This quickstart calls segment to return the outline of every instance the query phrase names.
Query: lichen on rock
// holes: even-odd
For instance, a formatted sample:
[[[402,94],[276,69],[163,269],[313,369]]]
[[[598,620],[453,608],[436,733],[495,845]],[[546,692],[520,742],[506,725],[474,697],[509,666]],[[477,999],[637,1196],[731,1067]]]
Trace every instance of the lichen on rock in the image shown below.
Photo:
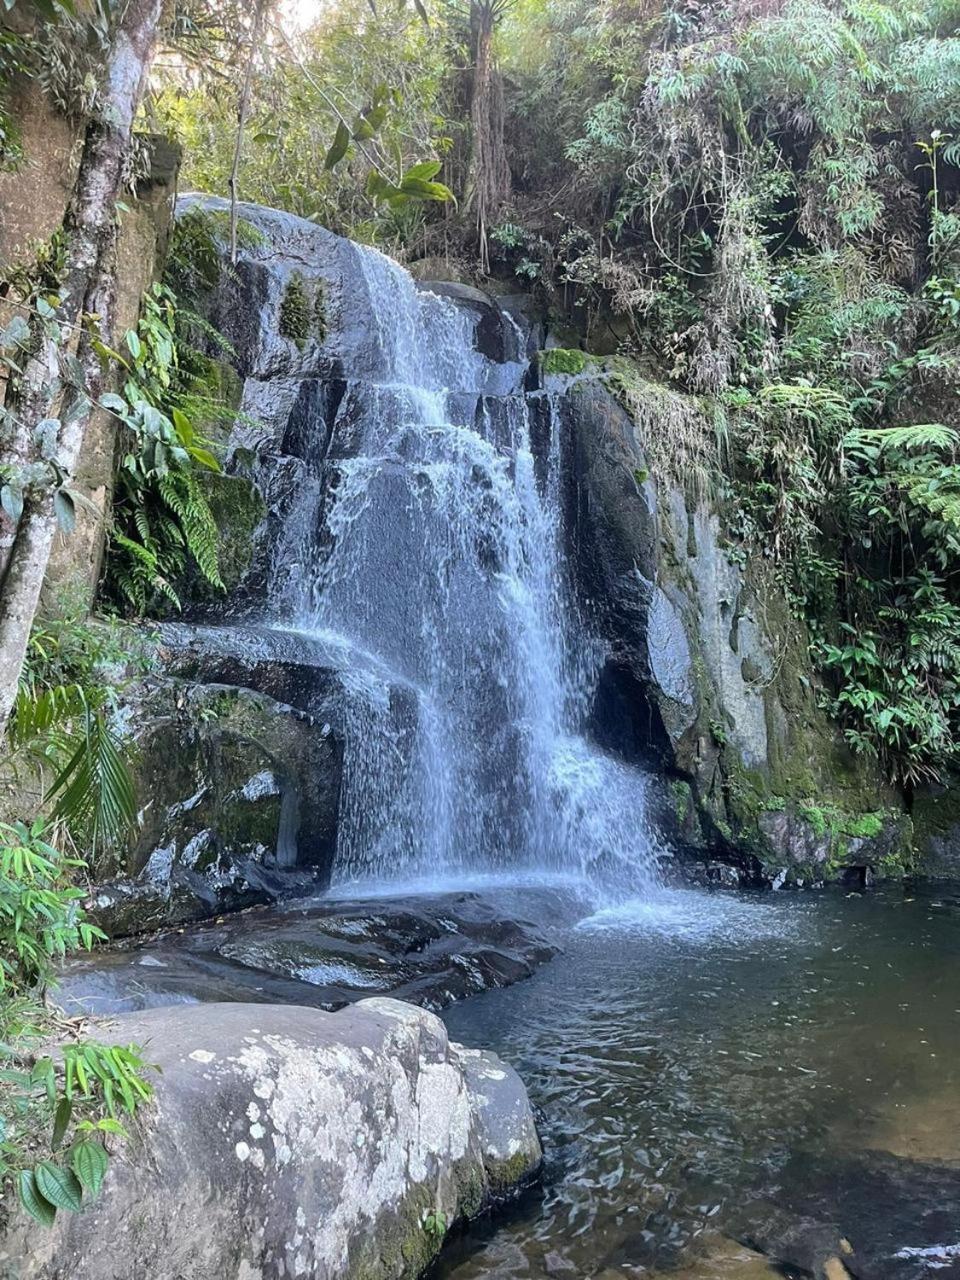
[[[102,1031],[117,1041],[147,1043],[147,1057],[161,1067],[155,1107],[145,1123],[151,1158],[115,1161],[101,1197],[82,1215],[61,1214],[39,1250],[27,1215],[15,1212],[0,1230],[0,1250],[20,1280],[126,1280],[137,1274],[156,1280],[222,1280],[227,1276],[256,1276],[263,1280],[416,1280],[435,1256],[448,1230],[536,1178],[542,1155],[530,1104],[515,1072],[492,1055],[450,1044],[437,1016],[394,1000],[378,998],[360,1002],[336,1014],[270,1005],[206,1005],[121,1016]]]

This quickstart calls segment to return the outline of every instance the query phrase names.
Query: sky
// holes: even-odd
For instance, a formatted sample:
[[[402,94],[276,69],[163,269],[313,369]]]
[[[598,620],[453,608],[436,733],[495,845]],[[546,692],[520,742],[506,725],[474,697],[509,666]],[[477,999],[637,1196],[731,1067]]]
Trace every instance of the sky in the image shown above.
[[[285,26],[289,29],[303,29],[326,8],[330,6],[331,0],[282,0],[280,9]]]

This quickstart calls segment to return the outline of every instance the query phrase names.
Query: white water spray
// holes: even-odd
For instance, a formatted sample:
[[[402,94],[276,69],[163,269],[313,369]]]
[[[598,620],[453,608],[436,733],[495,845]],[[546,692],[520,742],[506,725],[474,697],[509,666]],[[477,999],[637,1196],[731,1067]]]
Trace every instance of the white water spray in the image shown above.
[[[350,385],[324,453],[325,493],[315,506],[315,563],[281,605],[287,624],[330,637],[365,661],[346,676],[350,693],[335,882],[540,872],[573,876],[620,895],[641,893],[654,883],[658,847],[646,817],[648,778],[600,751],[584,737],[584,724],[603,657],[602,648],[577,615],[564,566],[561,491],[562,448],[560,416],[548,404],[549,442],[537,458],[530,438],[534,396],[523,394],[524,361],[489,361],[475,349],[476,314],[446,299],[418,289],[406,271],[374,250],[356,247],[381,363],[373,381]]]

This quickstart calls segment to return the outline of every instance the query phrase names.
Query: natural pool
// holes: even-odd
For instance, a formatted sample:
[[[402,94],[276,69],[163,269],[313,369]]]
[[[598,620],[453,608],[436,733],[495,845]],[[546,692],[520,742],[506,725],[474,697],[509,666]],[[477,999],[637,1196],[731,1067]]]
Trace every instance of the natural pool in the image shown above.
[[[439,1274],[451,1280],[680,1274],[705,1278],[779,1275],[766,1260],[728,1242],[755,1232],[770,1255],[803,1266],[806,1253],[827,1255],[841,1237],[853,1272],[866,1278],[960,1275],[960,1160],[960,898],[931,891],[894,889],[860,894],[831,891],[753,895],[677,890],[587,918],[567,933],[563,952],[528,981],[467,1000],[443,1015],[454,1039],[495,1049],[519,1070],[541,1112],[547,1157],[543,1189],[529,1194],[510,1216],[465,1235],[446,1255]]]

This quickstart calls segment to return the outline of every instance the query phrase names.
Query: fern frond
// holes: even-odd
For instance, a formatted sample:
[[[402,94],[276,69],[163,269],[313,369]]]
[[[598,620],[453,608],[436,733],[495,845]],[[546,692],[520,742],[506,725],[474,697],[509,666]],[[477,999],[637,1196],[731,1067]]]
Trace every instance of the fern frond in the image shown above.
[[[954,449],[960,442],[960,435],[952,428],[939,424],[917,424],[905,426],[884,428],[858,429],[847,433],[844,439],[844,446],[850,448],[859,445],[876,445],[882,450],[901,450],[906,451],[925,448]]]

